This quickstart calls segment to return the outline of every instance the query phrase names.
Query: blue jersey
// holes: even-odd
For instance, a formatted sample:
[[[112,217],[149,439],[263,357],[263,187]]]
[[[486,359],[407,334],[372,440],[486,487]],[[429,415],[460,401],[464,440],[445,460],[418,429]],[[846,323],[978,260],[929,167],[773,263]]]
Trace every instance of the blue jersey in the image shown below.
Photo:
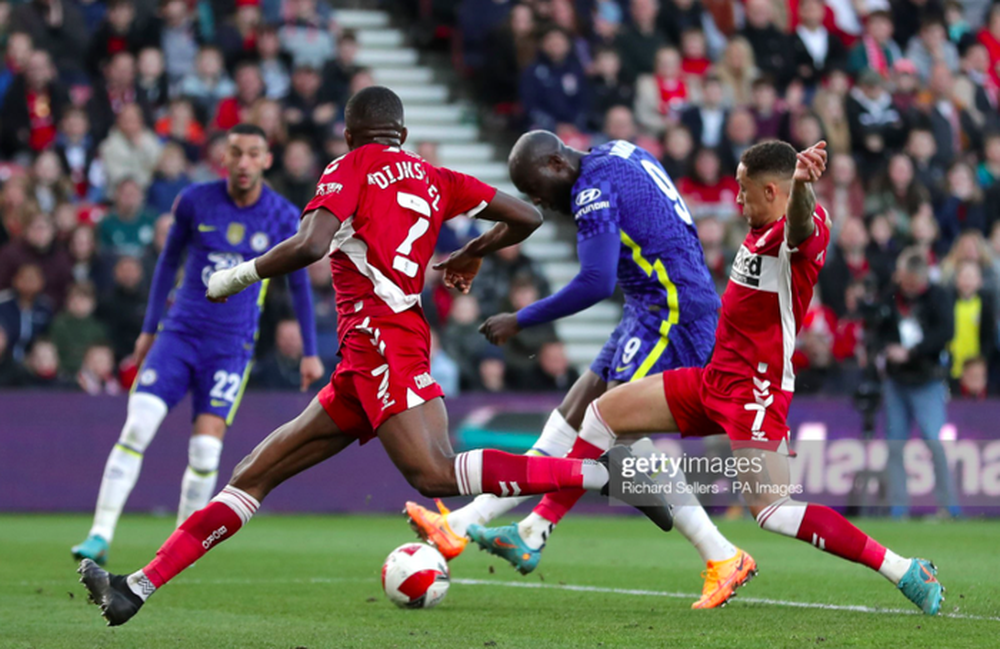
[[[656,314],[663,323],[686,324],[717,312],[721,304],[705,262],[703,252],[689,211],[670,178],[656,159],[643,149],[624,141],[613,141],[593,149],[581,160],[581,173],[572,190],[574,217],[578,230],[578,243],[605,233],[618,233],[621,242],[617,267],[617,281],[624,294],[627,307]]]
[[[174,210],[175,221],[158,265],[143,330],[153,334],[159,324],[163,330],[199,336],[219,337],[253,343],[267,282],[256,284],[220,304],[209,302],[205,295],[208,278],[215,271],[231,267],[262,254],[278,243],[297,232],[300,212],[280,195],[265,186],[258,201],[247,207],[238,207],[228,194],[226,180],[190,186],[177,198]],[[173,283],[180,256],[186,249],[187,255],[182,281],[170,310],[160,323],[165,301],[165,293]],[[314,353],[314,342],[306,329],[314,330],[311,321],[308,328],[302,322],[307,354]],[[289,277],[293,284],[306,284],[308,280],[303,269]]]

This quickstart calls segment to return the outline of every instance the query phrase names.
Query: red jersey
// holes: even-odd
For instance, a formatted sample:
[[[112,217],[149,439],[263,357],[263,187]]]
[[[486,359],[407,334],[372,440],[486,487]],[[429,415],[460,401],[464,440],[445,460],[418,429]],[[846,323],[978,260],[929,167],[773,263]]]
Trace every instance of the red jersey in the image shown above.
[[[332,243],[330,255],[341,337],[358,317],[376,316],[402,312],[419,305],[426,268],[433,254],[440,229],[444,221],[460,215],[474,217],[493,200],[497,190],[470,176],[432,165],[413,153],[382,144],[367,144],[331,162],[322,173],[315,196],[305,208],[306,212],[323,207],[342,223]]]
[[[710,370],[744,378],[753,377],[758,386],[765,382],[787,392],[794,392],[795,378],[792,361],[796,338],[813,295],[813,289],[824,263],[830,236],[825,209],[817,205],[813,218],[815,226],[813,235],[793,249],[785,240],[786,217],[766,227],[750,231],[740,248],[733,263],[729,282],[723,296],[714,354],[709,365]]]

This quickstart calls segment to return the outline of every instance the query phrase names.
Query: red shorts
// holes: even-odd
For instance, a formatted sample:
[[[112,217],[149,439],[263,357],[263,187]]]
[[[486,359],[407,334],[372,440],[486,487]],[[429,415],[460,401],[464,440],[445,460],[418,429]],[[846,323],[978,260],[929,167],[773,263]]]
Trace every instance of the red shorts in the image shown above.
[[[390,417],[434,398],[444,396],[441,388],[431,376],[429,359],[430,339],[429,327],[420,310],[412,309],[402,313],[358,319],[342,337],[340,351],[342,358],[328,384],[317,394],[320,403],[342,432],[357,437],[362,444],[373,438],[378,428]]]
[[[792,394],[781,390],[772,385],[756,390],[752,379],[723,374],[707,368],[681,368],[663,372],[663,385],[668,405],[682,436],[704,436],[720,434],[728,435],[733,449],[749,447],[788,453],[787,439],[789,431],[786,421]]]

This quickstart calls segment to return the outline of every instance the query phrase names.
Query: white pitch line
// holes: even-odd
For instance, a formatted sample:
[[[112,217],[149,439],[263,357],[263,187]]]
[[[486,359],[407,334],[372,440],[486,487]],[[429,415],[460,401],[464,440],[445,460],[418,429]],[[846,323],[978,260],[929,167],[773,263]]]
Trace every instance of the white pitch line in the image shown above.
[[[535,582],[511,582],[475,579],[451,579],[452,583],[467,585],[481,585],[536,589],[547,589],[594,593],[686,599],[697,599],[701,595],[688,593],[590,586],[567,584],[550,584]],[[749,603],[799,608],[857,612],[873,614],[889,614],[922,615],[918,611],[907,609],[880,608],[858,605],[841,605],[792,601],[763,598],[744,597],[740,595],[735,601]],[[973,615],[957,613],[943,613],[942,617],[983,621],[1000,622],[1000,617]]]

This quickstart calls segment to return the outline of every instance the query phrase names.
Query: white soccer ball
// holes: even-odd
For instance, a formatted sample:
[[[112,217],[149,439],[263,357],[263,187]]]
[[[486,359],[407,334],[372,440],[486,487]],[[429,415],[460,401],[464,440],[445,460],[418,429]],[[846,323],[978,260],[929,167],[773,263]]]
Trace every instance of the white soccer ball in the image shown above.
[[[389,554],[382,568],[382,583],[385,594],[393,603],[402,608],[432,608],[443,600],[448,590],[450,582],[450,573],[446,560],[434,547],[420,543],[408,543],[397,548]]]

